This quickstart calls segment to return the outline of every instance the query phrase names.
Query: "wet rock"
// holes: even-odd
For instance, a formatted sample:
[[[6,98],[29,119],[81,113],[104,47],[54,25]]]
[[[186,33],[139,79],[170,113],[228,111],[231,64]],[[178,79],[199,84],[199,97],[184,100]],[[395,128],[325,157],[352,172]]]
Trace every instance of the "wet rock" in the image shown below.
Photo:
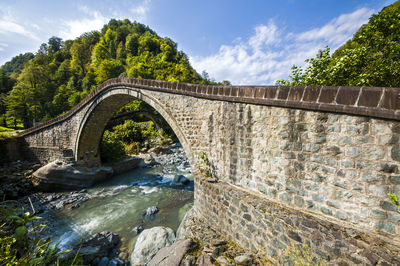
[[[103,257],[98,264],[98,266],[108,266],[109,260],[107,257]]]
[[[145,212],[142,215],[143,219],[148,220],[152,220],[154,219],[154,215],[159,212],[159,211],[158,207],[154,206],[150,206],[152,207],[147,208]]]
[[[191,181],[183,175],[175,175],[175,176],[171,184],[171,185],[176,186],[181,186],[186,185]]]
[[[158,146],[159,147],[154,147],[148,150],[148,153],[157,154],[157,155],[160,154],[171,154],[173,152],[170,148],[166,147],[162,147]]]
[[[111,167],[88,168],[74,165],[74,163],[69,163],[57,160],[46,165],[40,168],[33,173],[32,184],[38,189],[44,191],[53,191],[59,189],[72,189],[89,187],[94,184],[112,175],[113,172]]]
[[[159,226],[144,230],[139,236],[137,240],[133,251],[131,255],[130,260],[131,264],[136,265],[143,265],[150,261],[153,256],[162,248],[166,246],[170,246],[174,242],[175,238],[175,234],[171,228],[160,226]]]
[[[109,266],[115,266],[120,265],[123,263],[122,261],[120,262],[120,260],[119,260],[115,258],[116,259],[109,260],[108,265]],[[120,263],[122,263],[120,264],[118,263]]]
[[[179,266],[185,254],[191,251],[192,248],[194,243],[192,240],[188,239],[184,240],[179,240],[170,246],[165,247],[159,250],[155,256],[151,259],[147,265],[148,266],[164,265],[173,266]]]
[[[253,259],[251,255],[249,254],[243,254],[245,255],[236,256],[234,259],[235,263],[239,265],[251,265],[253,261]]]
[[[139,225],[134,227],[131,231],[137,234],[141,233],[144,229],[144,224],[139,224]]]
[[[140,161],[142,162],[139,162],[138,166],[141,167],[153,166],[159,163],[157,163],[157,162],[152,155],[148,154],[141,154],[137,156],[144,160]]]
[[[83,254],[84,261],[87,263],[91,263],[96,257],[104,258],[103,257],[108,257],[112,250],[118,246],[121,242],[119,236],[109,231],[105,231],[98,233],[89,239],[83,242],[80,251],[78,246],[73,249],[80,252],[78,253]]]

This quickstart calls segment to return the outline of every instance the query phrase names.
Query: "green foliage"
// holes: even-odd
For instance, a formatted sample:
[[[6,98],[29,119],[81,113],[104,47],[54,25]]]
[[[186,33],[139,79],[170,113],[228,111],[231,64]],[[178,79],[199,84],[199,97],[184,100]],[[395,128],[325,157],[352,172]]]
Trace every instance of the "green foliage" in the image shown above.
[[[124,143],[112,132],[106,130],[103,135],[102,140],[100,145],[101,159],[104,162],[109,162],[116,161],[120,160],[126,156],[125,151]]]
[[[328,47],[321,51],[313,58],[305,60],[308,64],[304,72],[300,67],[292,66],[292,74],[289,76],[290,80],[278,80],[277,85],[297,85],[301,84],[308,85],[356,86],[373,86],[396,87],[400,87],[400,34],[400,1],[397,1],[371,17],[368,23],[362,26],[347,43],[338,49],[331,55]]]
[[[51,244],[50,239],[42,239],[39,235],[40,232],[45,226],[36,222],[40,217],[35,216],[29,212],[25,212],[23,208],[17,209],[5,206],[7,207],[0,207],[0,265],[54,265],[55,263],[59,263],[58,258],[59,256],[68,252],[59,252],[55,244]]]
[[[171,136],[167,135],[163,129],[158,130],[154,127],[154,123],[152,121],[140,122],[135,122],[131,120],[124,120],[126,121],[122,124],[115,126],[111,132],[107,130],[104,132],[100,147],[101,147],[101,158],[103,162],[110,162],[119,160],[128,155],[138,154],[143,149],[148,149],[157,146],[161,146],[171,141]]]
[[[398,198],[396,194],[392,193],[393,194],[388,194],[389,199],[398,207],[400,207],[400,203]],[[398,211],[399,212],[400,214],[400,211]]]
[[[12,58],[11,61],[6,62],[1,68],[1,70],[5,72],[8,75],[10,75],[14,73],[20,73],[24,67],[25,64],[30,60],[34,58],[34,54],[32,53],[24,53],[26,54],[21,54]]]
[[[41,45],[36,55],[30,54],[21,55],[6,63],[0,70],[0,118],[5,117],[0,122],[9,121],[22,121],[25,128],[32,126],[33,122],[41,122],[60,115],[68,111],[101,83],[110,78],[124,76],[153,79],[197,83],[203,83],[207,82],[192,68],[186,55],[182,52],[177,50],[177,44],[168,38],[162,38],[146,26],[126,19],[122,21],[113,19],[102,28],[101,32],[94,31],[86,33],[74,40],[63,41],[57,37],[51,37],[48,42]]]

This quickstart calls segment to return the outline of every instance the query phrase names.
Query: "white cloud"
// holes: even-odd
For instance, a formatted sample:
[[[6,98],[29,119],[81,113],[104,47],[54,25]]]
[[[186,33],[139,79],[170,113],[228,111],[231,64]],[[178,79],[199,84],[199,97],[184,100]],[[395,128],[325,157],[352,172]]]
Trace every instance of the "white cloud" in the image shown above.
[[[343,14],[338,17],[334,19],[323,27],[310,30],[305,32],[298,35],[297,40],[302,41],[307,41],[320,39],[334,44],[341,44],[347,40],[349,35],[351,36],[360,26],[366,22],[366,18],[370,17],[373,13],[373,10],[365,8],[361,8],[349,14]]]
[[[147,17],[147,13],[149,12],[151,0],[144,0],[144,1],[135,7],[131,9],[132,14],[133,13],[135,21],[141,21],[141,22],[145,21]]]
[[[62,21],[63,26],[64,25],[65,29],[61,31],[60,36],[64,39],[74,39],[80,36],[81,34],[95,30],[99,30],[107,23],[109,19],[101,14],[101,13],[97,11],[93,11],[85,6],[80,6],[78,9],[87,15],[87,17],[82,19]]]
[[[39,40],[39,38],[32,32],[28,30],[23,26],[15,22],[8,16],[3,16],[0,20],[0,34],[19,34],[34,40]]]
[[[374,10],[365,8],[361,8],[349,14],[343,14],[319,28],[315,28],[301,33],[287,33],[280,31],[274,22],[270,20],[267,25],[259,25],[254,28],[254,34],[247,40],[243,40],[239,37],[230,45],[222,45],[217,53],[206,57],[194,57],[190,58],[193,65],[199,72],[207,71],[209,75],[217,80],[228,80],[235,84],[274,84],[276,80],[289,77],[291,65],[303,65],[306,58],[314,57],[318,50],[323,48],[327,45],[333,50],[341,45],[350,38],[361,25],[367,22]]]

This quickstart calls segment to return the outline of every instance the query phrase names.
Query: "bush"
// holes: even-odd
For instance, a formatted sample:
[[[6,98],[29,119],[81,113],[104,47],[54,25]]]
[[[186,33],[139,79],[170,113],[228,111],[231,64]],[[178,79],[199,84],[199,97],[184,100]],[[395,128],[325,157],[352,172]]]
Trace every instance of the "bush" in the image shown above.
[[[117,135],[110,131],[106,130],[103,135],[100,147],[101,155],[101,160],[104,162],[110,162],[119,160],[126,156],[125,150],[125,146],[121,139],[117,137]]]
[[[40,232],[45,226],[36,222],[40,217],[35,216],[29,212],[25,212],[23,208],[19,209],[8,207],[0,207],[0,265],[52,265],[59,262],[58,259],[59,256],[68,252],[59,253],[56,244],[52,244],[50,239],[43,240],[39,235]]]

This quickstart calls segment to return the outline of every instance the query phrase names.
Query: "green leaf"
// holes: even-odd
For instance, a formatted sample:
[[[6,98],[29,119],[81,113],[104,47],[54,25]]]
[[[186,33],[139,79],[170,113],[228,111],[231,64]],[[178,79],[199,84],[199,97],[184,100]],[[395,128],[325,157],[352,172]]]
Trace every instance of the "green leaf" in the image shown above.
[[[13,238],[14,236],[19,242],[19,240],[23,240],[23,237],[24,239],[28,232],[28,231],[26,227],[27,226],[20,226],[15,229],[15,233],[13,234]]]

